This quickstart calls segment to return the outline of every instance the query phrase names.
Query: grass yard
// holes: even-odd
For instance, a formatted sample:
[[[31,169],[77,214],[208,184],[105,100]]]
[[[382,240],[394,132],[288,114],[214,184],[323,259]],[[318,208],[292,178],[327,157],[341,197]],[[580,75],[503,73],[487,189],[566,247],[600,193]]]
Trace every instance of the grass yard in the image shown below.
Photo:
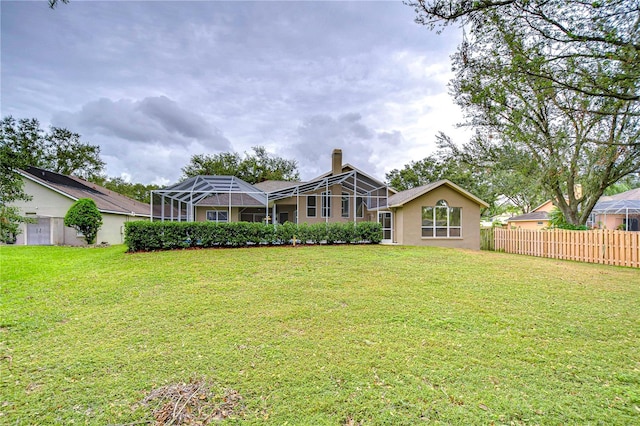
[[[126,254],[124,246],[105,248],[21,247],[0,247],[0,424],[154,424],[154,414],[182,409],[197,399],[229,423],[293,425],[468,424],[640,424],[640,270],[502,254],[431,248],[375,246],[282,247]],[[154,391],[191,382],[209,385],[208,390],[163,407],[160,400],[143,401]]]

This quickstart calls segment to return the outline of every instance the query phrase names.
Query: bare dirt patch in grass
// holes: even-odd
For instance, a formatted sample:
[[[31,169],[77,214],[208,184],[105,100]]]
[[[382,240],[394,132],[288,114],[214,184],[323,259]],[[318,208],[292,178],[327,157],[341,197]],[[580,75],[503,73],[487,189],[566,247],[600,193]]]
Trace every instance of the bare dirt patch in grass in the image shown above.
[[[244,410],[243,397],[236,391],[232,389],[225,389],[221,394],[214,391],[215,386],[203,379],[193,379],[187,383],[179,383],[163,386],[152,391],[139,403],[150,408],[156,425],[161,426],[190,424],[205,425],[211,422],[225,419],[242,417]]]

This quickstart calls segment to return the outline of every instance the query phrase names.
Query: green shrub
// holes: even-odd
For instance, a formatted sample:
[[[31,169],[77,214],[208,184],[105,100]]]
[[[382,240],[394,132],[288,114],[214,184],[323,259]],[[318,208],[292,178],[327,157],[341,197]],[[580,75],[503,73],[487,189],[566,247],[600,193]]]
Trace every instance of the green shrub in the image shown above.
[[[556,207],[555,207],[549,212],[549,216],[548,216],[551,228],[563,229],[568,230],[588,230],[589,228],[585,225],[575,225],[567,222],[562,211]]]
[[[73,228],[82,233],[87,244],[94,244],[97,236],[97,233],[103,222],[102,217],[94,201],[88,198],[83,198],[77,200],[69,209],[64,218],[64,225]]]
[[[196,247],[238,247],[252,245],[293,244],[294,238],[297,243],[331,244],[340,243],[356,243],[361,242],[378,244],[382,238],[381,226],[377,223],[362,222],[355,225],[351,222],[347,223],[332,223],[302,224],[298,225],[288,222],[282,225],[242,222],[224,223],[202,222],[155,222],[138,221],[125,223],[125,242],[130,252],[141,251],[166,250]]]
[[[373,244],[379,244],[382,240],[382,225],[378,222],[359,222],[356,226],[356,240],[362,242],[367,242]]]

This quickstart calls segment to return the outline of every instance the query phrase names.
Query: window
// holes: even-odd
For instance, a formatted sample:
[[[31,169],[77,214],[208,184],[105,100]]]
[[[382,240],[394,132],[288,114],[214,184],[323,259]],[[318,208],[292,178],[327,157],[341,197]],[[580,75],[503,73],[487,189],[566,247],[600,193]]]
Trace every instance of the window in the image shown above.
[[[228,222],[228,211],[218,210],[207,210],[206,213],[206,219],[207,221],[218,222]]]
[[[331,191],[326,191],[321,194],[322,196],[322,204],[321,211],[322,217],[331,217]]]
[[[307,196],[307,217],[316,217],[317,212],[316,214],[317,199],[316,195],[309,195],[311,196]]]
[[[342,217],[349,217],[349,194],[344,192],[342,194]]]
[[[240,220],[244,222],[263,222],[266,216],[264,212],[253,213],[249,212],[250,213],[242,212],[240,216]]]
[[[422,237],[427,238],[454,238],[461,237],[461,207],[449,207],[445,200],[440,200],[433,206],[426,206],[422,207]]]
[[[364,216],[364,201],[362,197],[357,197],[356,200],[356,217],[359,218],[363,218]]]

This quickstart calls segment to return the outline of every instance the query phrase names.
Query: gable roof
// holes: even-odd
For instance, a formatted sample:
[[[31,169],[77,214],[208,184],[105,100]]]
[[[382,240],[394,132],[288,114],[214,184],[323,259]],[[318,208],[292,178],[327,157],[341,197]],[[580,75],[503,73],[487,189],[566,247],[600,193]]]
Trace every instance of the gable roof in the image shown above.
[[[359,175],[371,181],[378,183],[382,186],[386,186],[387,190],[391,193],[397,193],[398,191],[392,187],[388,186],[383,182],[350,164],[346,163],[342,165],[342,174],[350,172],[355,172]],[[308,182],[313,182],[320,181],[333,175],[332,171],[330,171],[313,178]]]
[[[90,198],[94,200],[98,209],[102,213],[108,213],[128,215],[136,215],[149,217],[150,213],[150,205],[145,203],[140,202],[95,184],[73,176],[70,176],[30,166],[18,171],[21,176],[75,201],[81,198]]]
[[[399,207],[415,199],[444,185],[450,188],[464,196],[472,200],[481,206],[488,207],[489,205],[485,202],[447,179],[443,179],[429,184],[399,192],[389,197],[388,202],[388,207]]]
[[[507,220],[507,222],[528,221],[542,221],[549,220],[549,212],[545,211],[533,211],[528,213],[512,217]]]
[[[640,188],[635,188],[624,192],[609,196],[602,196],[599,200],[599,202],[609,201],[628,200],[640,200]]]

